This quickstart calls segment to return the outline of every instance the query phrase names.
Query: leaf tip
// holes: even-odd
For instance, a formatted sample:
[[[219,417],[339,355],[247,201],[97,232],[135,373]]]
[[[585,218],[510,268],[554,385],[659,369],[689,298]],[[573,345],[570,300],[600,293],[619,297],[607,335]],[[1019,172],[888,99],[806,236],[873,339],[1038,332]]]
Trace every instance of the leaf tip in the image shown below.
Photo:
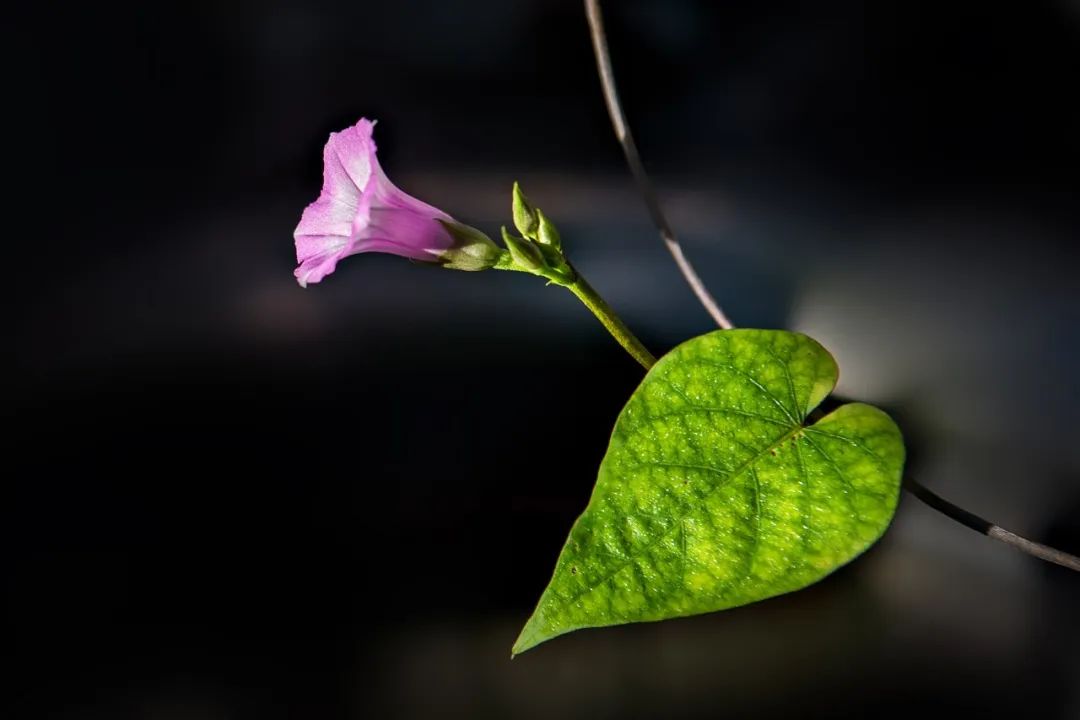
[[[511,650],[511,659],[531,649],[542,642],[547,638],[542,637],[536,625],[536,617],[534,614],[525,625],[515,642]]]

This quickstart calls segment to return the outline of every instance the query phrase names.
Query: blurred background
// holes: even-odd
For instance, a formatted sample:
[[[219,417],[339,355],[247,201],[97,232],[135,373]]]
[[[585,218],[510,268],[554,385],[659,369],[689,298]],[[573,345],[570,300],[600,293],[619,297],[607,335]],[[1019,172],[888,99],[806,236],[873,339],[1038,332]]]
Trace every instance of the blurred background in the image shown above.
[[[825,716],[1080,717],[1080,584],[1076,576],[970,532],[905,495],[890,533],[865,556],[807,591],[723,613],[657,624],[573,633],[510,662],[508,649],[546,582],[568,528],[587,500],[613,421],[642,373],[570,294],[519,274],[441,272],[382,255],[350,258],[326,282],[303,291],[294,284],[292,230],[320,187],[325,137],[365,116],[377,119],[381,162],[400,187],[493,234],[506,222],[515,178],[560,226],[575,263],[656,353],[713,327],[667,256],[630,181],[603,106],[580,1],[272,1],[118,3],[12,9],[5,30],[9,203],[9,358],[2,568],[11,718],[687,718]],[[841,365],[840,393],[886,406],[906,431],[914,476],[960,505],[1031,537],[1080,552],[1080,401],[1078,320],[1080,6],[1073,2],[714,3],[703,0],[621,0],[605,6],[614,64],[630,121],[686,251],[736,325],[801,329],[830,347]]]

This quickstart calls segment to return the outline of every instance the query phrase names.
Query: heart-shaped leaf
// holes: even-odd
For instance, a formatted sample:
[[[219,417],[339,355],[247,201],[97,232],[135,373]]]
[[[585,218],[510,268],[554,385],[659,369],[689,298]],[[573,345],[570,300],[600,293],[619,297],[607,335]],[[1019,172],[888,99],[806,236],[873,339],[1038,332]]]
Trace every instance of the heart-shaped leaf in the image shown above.
[[[726,609],[806,587],[859,555],[881,536],[895,513],[904,459],[903,439],[895,423],[882,410],[860,403],[847,404],[810,425],[803,425],[808,415],[834,388],[838,371],[832,356],[817,342],[801,334],[779,331],[741,329],[714,332],[685,342],[660,360],[650,371],[619,416],[589,504],[573,526],[549,584],[513,648],[514,655],[561,634],[582,628],[664,619]]]

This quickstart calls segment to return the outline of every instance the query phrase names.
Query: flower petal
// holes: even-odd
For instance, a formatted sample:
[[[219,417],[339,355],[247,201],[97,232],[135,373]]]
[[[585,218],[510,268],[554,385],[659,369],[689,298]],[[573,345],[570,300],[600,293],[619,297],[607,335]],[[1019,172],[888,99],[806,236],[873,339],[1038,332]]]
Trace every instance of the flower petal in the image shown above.
[[[300,241],[301,236],[333,236],[349,239],[357,214],[357,208],[329,195],[323,194],[313,203],[307,206],[303,213],[300,221],[294,232],[294,236],[297,240],[297,259],[303,260],[307,253],[302,253]]]
[[[356,125],[337,133],[332,133],[324,149],[324,179],[322,193],[355,207],[363,188],[367,186],[372,174],[372,167],[375,162],[376,147],[372,135],[374,123],[364,117]]]
[[[318,282],[335,269],[337,261],[359,251],[352,239],[352,228],[359,214],[366,217],[367,209],[359,210],[337,198],[325,194],[306,208],[294,233],[297,260],[300,265],[293,274],[304,288],[310,282]]]
[[[455,242],[449,231],[427,213],[419,214],[409,209],[374,206],[369,209],[366,217],[359,217],[353,227],[353,237],[360,241],[361,252],[373,251],[386,252],[418,260],[432,261],[444,250],[453,246]]]
[[[366,197],[370,196],[371,207],[382,207],[397,208],[410,211],[433,219],[452,220],[451,216],[443,211],[408,194],[401,190],[389,180],[378,161],[377,156],[372,155],[371,172],[367,185],[363,187],[363,192]]]
[[[316,253],[306,257],[295,270],[294,275],[301,287],[306,287],[308,283],[317,283],[335,270],[337,262],[343,258],[358,252],[353,248],[354,244],[345,239],[340,247],[327,249],[326,251]]]

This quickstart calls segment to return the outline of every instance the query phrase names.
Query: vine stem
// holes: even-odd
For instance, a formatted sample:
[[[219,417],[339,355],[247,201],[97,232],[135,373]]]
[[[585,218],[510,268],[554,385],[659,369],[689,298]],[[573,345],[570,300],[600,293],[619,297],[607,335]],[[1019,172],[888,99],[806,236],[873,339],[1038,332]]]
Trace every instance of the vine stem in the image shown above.
[[[986,520],[948,501],[913,479],[906,477],[904,482],[906,489],[929,506],[965,526],[982,534],[1008,544],[1021,551],[1038,558],[1080,572],[1080,558],[1063,551],[1027,539]]]
[[[653,186],[645,170],[621,106],[615,83],[600,7],[599,0],[584,0],[598,70],[605,100],[617,139],[622,147],[629,167],[654,223],[685,279],[701,303],[719,327],[730,330],[734,327],[708,291],[682,250],[667,220]],[[911,478],[905,478],[904,483],[906,489],[930,507],[962,525],[993,539],[1000,541],[1034,557],[1080,572],[1080,558],[1063,551],[1030,540],[986,520],[946,500]],[[586,303],[622,344],[624,340],[612,330],[602,316],[587,301]],[[625,327],[612,312],[611,316],[620,326]],[[632,355],[641,362],[641,358],[632,351]]]
[[[598,0],[584,0],[591,31],[591,36],[605,99],[614,130],[638,188],[662,239],[682,274],[704,308],[721,328],[730,329],[734,326],[709,292],[684,253],[664,213],[654,188],[645,170],[621,106],[614,79]]]
[[[586,280],[575,270],[576,279],[570,284],[566,286],[599,320],[608,331],[630,355],[642,365],[646,371],[656,364],[656,359],[629,329],[612,309]]]

